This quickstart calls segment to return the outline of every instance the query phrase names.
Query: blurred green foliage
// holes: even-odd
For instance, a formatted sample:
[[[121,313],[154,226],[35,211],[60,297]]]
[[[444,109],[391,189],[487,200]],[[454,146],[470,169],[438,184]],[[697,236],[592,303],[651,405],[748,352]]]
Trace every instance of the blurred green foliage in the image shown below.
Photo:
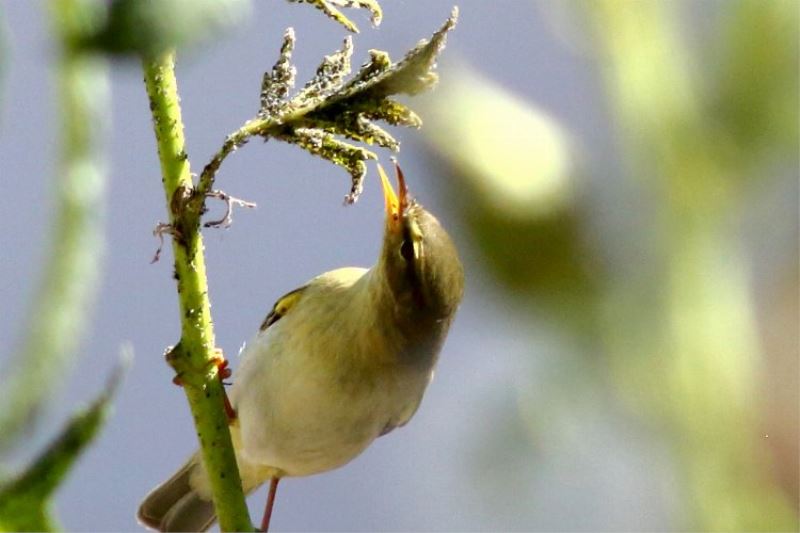
[[[41,282],[29,310],[27,323],[16,353],[0,383],[5,405],[0,414],[0,530],[50,530],[58,527],[50,511],[50,499],[74,462],[99,431],[118,377],[88,410],[77,414],[50,446],[32,463],[21,469],[11,467],[7,455],[37,428],[48,402],[64,381],[76,357],[77,348],[89,323],[102,264],[104,246],[105,196],[107,173],[105,140],[110,121],[108,70],[105,55],[123,53],[149,54],[164,47],[191,42],[230,22],[232,13],[246,5],[246,0],[229,0],[225,2],[152,1],[136,2],[118,0],[108,3],[92,0],[51,0],[49,12],[58,55],[55,61],[58,125],[61,144],[57,177],[51,182],[54,205],[51,240]],[[5,34],[0,32],[0,75],[4,74]],[[10,478],[10,471],[20,472]]]
[[[450,170],[458,184],[452,194],[473,238],[486,255],[486,259],[492,271],[519,300],[528,301],[532,299],[558,310],[561,319],[580,329],[589,328],[592,315],[586,307],[586,300],[596,293],[597,265],[583,237],[588,220],[578,177],[579,170],[573,141],[559,125],[544,113],[478,76],[464,70],[450,73],[437,91],[435,103],[448,101],[447,105],[431,105],[424,111],[430,127],[427,131],[437,150],[452,166]]]
[[[611,1],[570,3],[567,13],[585,28],[602,79],[625,173],[624,180],[603,180],[612,172],[599,161],[585,161],[563,126],[532,106],[466,69],[449,79],[424,114],[432,150],[451,178],[445,182],[489,272],[536,317],[554,325],[578,354],[563,361],[562,388],[589,379],[613,392],[627,410],[669,443],[679,470],[682,509],[672,528],[710,530],[798,530],[797,493],[779,483],[774,471],[796,467],[797,443],[792,443],[796,462],[776,467],[761,427],[765,414],[757,400],[764,385],[765,358],[778,357],[762,350],[751,288],[749,260],[739,229],[753,201],[751,183],[797,180],[798,66],[798,12],[796,2],[736,1],[722,5]],[[717,18],[700,28],[700,41],[711,47],[692,46],[684,23],[692,10],[713,9]],[[597,212],[625,210],[632,199],[639,206],[612,224],[597,219]],[[531,410],[556,408],[547,404],[526,407],[527,419],[547,418],[547,413],[530,416]],[[591,191],[600,184],[617,192],[593,196]],[[796,405],[784,423],[797,427]],[[797,330],[788,347],[797,359]]]
[[[110,402],[121,380],[122,368],[116,373],[100,396],[87,408],[75,414],[66,426],[43,453],[28,466],[23,473],[11,480],[0,484],[0,531],[51,531],[58,528],[50,507],[52,495],[64,479],[72,465],[93,440],[101,428],[110,408]]]
[[[788,151],[796,151],[798,143],[798,117],[789,111],[796,108],[800,89],[796,66],[800,57],[798,33],[798,5],[792,0],[773,0],[767,4],[754,1],[744,2],[724,14],[723,26],[713,58],[717,61],[716,71],[709,83],[711,90],[709,106],[712,114],[720,118],[721,128],[735,144],[735,149],[745,161],[758,162],[757,156],[762,152],[777,156]]]
[[[288,0],[291,2],[311,4],[332,19],[341,24],[351,32],[358,33],[359,31],[356,25],[337,8],[360,8],[368,10],[371,14],[372,23],[376,26],[380,24],[382,17],[382,10],[379,4],[376,0]]]
[[[56,75],[61,143],[57,179],[52,180],[52,193],[55,199],[50,247],[43,275],[35,299],[30,307],[25,332],[10,371],[2,376],[0,387],[6,395],[6,408],[0,412],[0,451],[6,451],[19,441],[36,423],[42,410],[74,360],[76,348],[86,326],[93,305],[104,245],[106,163],[103,144],[109,121],[107,68],[104,59],[82,53],[69,44],[92,23],[90,2],[63,0],[52,2],[53,29],[61,46]]]
[[[88,14],[93,19],[92,24],[75,37],[75,45],[79,48],[115,55],[153,56],[169,48],[185,48],[210,38],[233,26],[244,19],[250,8],[250,0],[113,0],[107,3],[95,2],[87,7]]]

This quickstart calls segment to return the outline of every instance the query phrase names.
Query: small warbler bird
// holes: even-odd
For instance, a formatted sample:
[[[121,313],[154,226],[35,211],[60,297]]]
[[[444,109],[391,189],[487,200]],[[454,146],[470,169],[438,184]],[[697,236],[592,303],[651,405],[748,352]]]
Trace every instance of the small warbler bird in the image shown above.
[[[245,493],[249,493],[267,481],[272,482],[261,530],[267,529],[278,481],[283,477],[311,475],[340,467],[358,456],[373,440],[408,422],[415,412],[432,377],[439,352],[462,297],[464,280],[462,266],[452,241],[436,218],[410,197],[402,172],[395,162],[398,187],[397,194],[379,164],[386,211],[383,244],[377,263],[371,268],[343,268],[324,273],[278,300],[253,340],[243,349],[241,366],[229,397],[237,416],[230,426]],[[195,453],[179,471],[149,494],[139,508],[138,517],[143,524],[162,531],[204,531],[216,520],[209,483],[199,453]]]

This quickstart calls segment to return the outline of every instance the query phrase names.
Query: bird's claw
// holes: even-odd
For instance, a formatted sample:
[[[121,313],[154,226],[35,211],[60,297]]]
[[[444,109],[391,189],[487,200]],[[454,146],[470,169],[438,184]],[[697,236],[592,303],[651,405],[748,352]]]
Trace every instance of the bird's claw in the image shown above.
[[[228,360],[224,358],[222,350],[216,348],[214,357],[211,360],[212,364],[216,365],[218,370],[217,375],[220,382],[224,387],[227,384],[223,380],[230,378],[232,374],[232,370],[230,369]],[[227,393],[223,387],[223,399],[224,407],[229,423],[229,424],[236,420],[238,416],[229,399]]]
[[[229,361],[225,358],[221,349],[215,349],[215,352],[208,364],[218,367],[217,376],[222,385],[227,385],[224,381],[232,376],[232,371],[229,367]],[[223,404],[229,423],[232,423],[238,416],[230,401],[223,386]],[[183,387],[182,373],[179,373],[172,378],[173,384]]]

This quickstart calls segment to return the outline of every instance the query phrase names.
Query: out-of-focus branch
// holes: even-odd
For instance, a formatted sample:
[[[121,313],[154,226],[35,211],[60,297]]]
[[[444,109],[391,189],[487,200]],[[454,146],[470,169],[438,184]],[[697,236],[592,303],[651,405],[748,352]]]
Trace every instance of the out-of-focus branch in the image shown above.
[[[99,275],[103,244],[106,165],[102,143],[109,125],[108,79],[106,60],[74,46],[76,38],[85,27],[92,11],[83,0],[56,0],[51,3],[52,20],[60,51],[57,63],[56,89],[60,122],[61,151],[57,177],[52,183],[54,210],[52,241],[37,294],[28,316],[24,339],[17,358],[2,375],[4,406],[0,413],[0,449],[8,449],[33,422],[70,365],[89,318]]]

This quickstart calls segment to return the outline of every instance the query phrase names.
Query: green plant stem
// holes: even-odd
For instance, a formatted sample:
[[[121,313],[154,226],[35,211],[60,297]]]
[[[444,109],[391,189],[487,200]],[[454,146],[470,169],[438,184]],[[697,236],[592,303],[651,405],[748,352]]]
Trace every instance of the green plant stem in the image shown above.
[[[180,342],[167,354],[167,359],[181,380],[194,418],[204,464],[209,478],[220,527],[224,531],[254,531],[247,509],[223,403],[223,387],[219,379],[217,363],[219,359],[215,346],[204,260],[204,250],[200,226],[202,208],[188,209],[188,203],[193,187],[185,145],[174,67],[174,52],[168,52],[143,62],[146,88],[150,102],[173,238],[174,265],[178,291],[182,332]]]
[[[106,164],[101,142],[108,132],[109,117],[107,64],[102,58],[76,49],[73,45],[76,36],[89,22],[91,9],[82,0],[56,0],[51,3],[52,21],[60,51],[56,68],[56,90],[60,122],[61,153],[57,167],[57,176],[50,189],[54,196],[54,216],[51,246],[35,299],[28,316],[26,334],[18,357],[0,384],[4,400],[0,416],[0,450],[9,448],[32,423],[57,384],[62,380],[74,357],[76,348],[88,322],[99,275],[104,237]]]

